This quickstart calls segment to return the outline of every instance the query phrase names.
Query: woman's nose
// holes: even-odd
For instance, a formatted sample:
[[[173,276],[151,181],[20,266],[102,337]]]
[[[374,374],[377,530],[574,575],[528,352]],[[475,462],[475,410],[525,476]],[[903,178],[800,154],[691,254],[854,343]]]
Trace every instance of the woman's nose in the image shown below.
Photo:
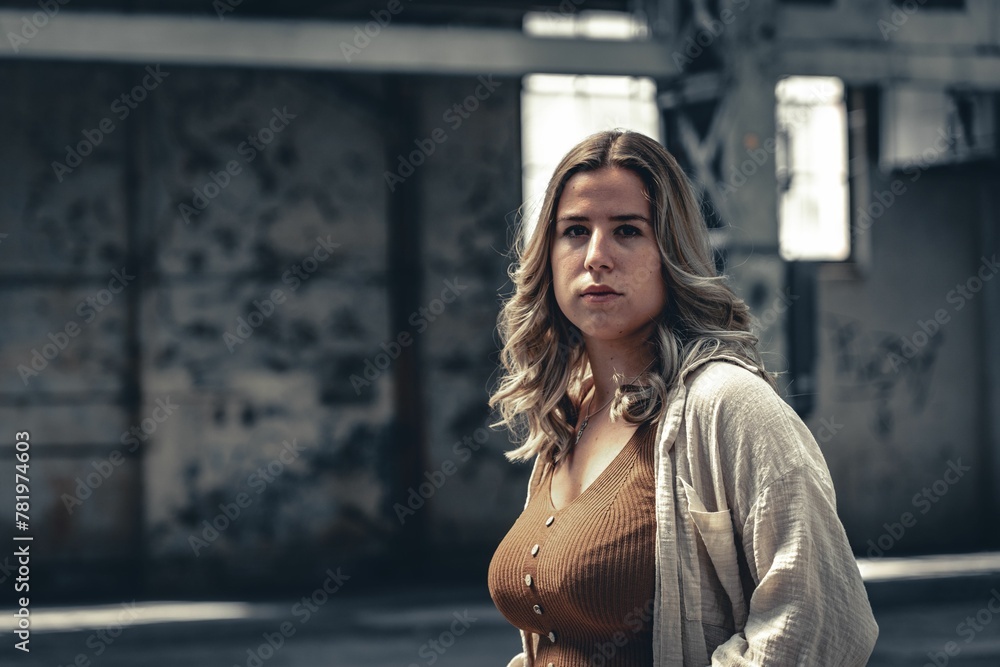
[[[585,260],[585,268],[589,270],[610,270],[614,265],[612,255],[610,236],[598,230],[594,230],[591,236],[587,249],[587,254]]]

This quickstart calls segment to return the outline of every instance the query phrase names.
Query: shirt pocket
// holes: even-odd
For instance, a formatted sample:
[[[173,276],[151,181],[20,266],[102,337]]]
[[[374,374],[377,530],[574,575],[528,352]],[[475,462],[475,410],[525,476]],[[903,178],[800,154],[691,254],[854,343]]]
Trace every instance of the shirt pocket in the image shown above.
[[[730,510],[708,511],[693,487],[681,479],[688,503],[688,513],[694,526],[696,538],[699,544],[698,553],[701,581],[701,596],[702,622],[718,626],[731,627],[740,632],[745,625],[747,617],[747,606],[740,578],[735,531],[732,522]]]

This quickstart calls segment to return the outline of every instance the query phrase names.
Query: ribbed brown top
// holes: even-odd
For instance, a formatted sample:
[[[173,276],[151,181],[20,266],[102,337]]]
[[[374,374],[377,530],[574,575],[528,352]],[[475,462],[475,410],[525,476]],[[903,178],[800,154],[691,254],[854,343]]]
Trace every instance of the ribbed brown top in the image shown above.
[[[652,665],[652,613],[655,588],[655,502],[653,453],[655,426],[649,422],[636,429],[626,446],[583,493],[558,512],[551,501],[552,463],[541,464],[531,484],[531,500],[498,547],[489,566],[488,586],[495,605],[513,626],[541,635],[536,662],[537,667],[592,667],[599,664],[632,667]]]

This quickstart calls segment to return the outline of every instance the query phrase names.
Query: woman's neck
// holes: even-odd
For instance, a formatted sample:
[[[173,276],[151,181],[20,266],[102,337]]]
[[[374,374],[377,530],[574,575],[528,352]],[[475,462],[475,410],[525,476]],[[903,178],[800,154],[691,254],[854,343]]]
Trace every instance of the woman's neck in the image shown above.
[[[619,373],[625,378],[623,382],[631,383],[648,368],[652,367],[655,357],[650,345],[618,346],[596,343],[592,341],[588,345],[587,352],[593,376],[593,385],[595,389],[590,405],[590,411],[595,412],[613,397],[622,381],[616,380],[615,375]]]

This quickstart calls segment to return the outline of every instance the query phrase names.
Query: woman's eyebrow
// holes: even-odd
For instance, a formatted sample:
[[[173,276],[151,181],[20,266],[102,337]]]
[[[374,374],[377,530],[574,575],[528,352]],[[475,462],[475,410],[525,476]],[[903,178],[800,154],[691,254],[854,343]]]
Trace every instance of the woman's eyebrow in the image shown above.
[[[611,216],[611,220],[618,221],[636,221],[636,220],[644,222],[648,224],[650,223],[649,219],[645,216],[637,213],[625,213]]]
[[[619,222],[632,221],[641,221],[650,224],[650,220],[644,215],[637,213],[622,213],[610,216],[610,220]],[[585,222],[590,221],[590,217],[582,214],[567,214],[556,219],[556,222]]]

